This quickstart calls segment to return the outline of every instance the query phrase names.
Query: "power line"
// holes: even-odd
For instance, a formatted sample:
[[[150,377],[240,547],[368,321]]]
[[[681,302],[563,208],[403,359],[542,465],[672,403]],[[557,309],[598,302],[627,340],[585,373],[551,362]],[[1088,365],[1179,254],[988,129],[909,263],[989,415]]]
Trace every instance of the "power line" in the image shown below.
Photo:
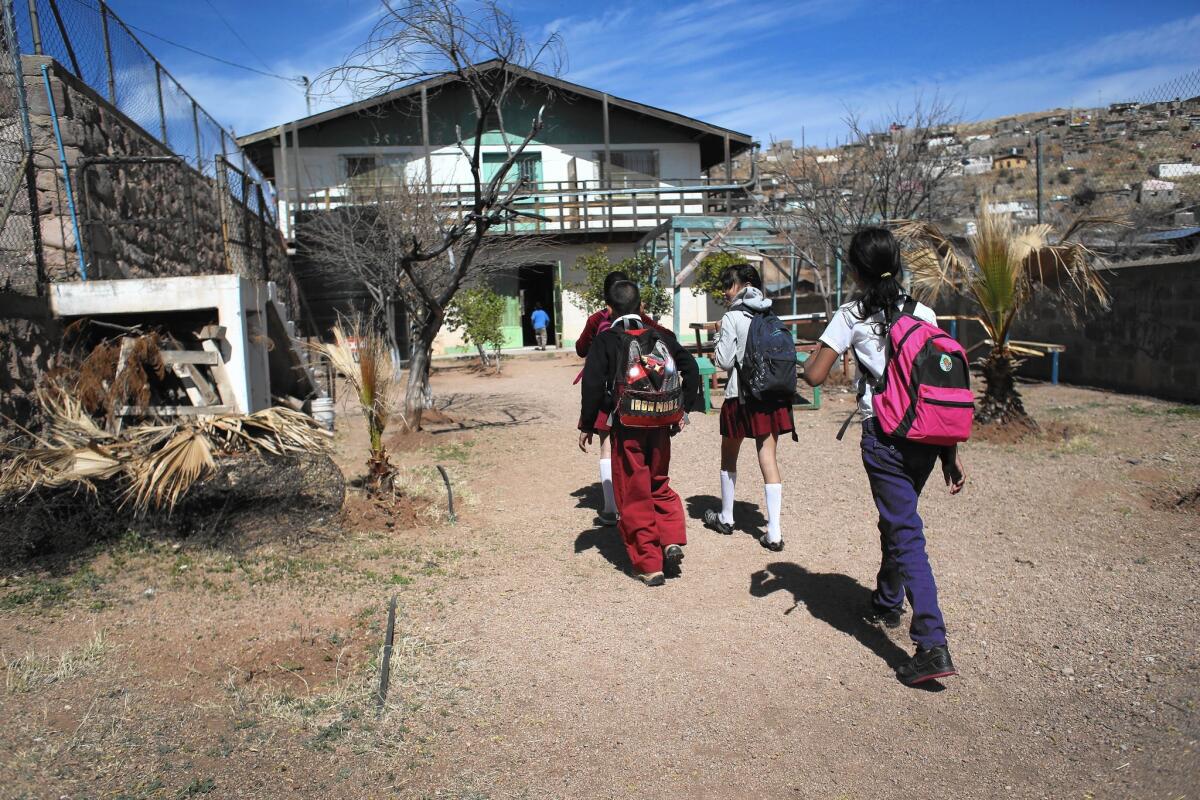
[[[198,56],[235,68],[284,81],[294,86],[300,82],[298,78],[281,75],[277,73],[262,70],[201,51],[195,48],[177,42],[153,32],[127,22],[109,11],[110,16],[118,21],[121,25],[172,46],[186,51]],[[77,4],[100,14],[100,8],[84,0],[72,0]]]
[[[206,3],[212,10],[226,27],[242,45],[265,69],[269,70],[270,66],[254,51],[211,0],[205,0]]]

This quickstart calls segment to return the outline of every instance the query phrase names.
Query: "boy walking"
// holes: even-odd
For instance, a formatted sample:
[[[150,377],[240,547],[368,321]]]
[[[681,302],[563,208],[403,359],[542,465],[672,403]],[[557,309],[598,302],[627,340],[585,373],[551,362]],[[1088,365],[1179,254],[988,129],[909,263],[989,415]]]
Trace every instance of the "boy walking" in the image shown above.
[[[618,525],[636,577],[648,586],[662,586],[666,577],[679,577],[686,538],[686,518],[680,497],[668,484],[672,436],[688,424],[687,411],[698,408],[700,383],[697,363],[670,332],[650,329],[641,318],[638,286],[623,280],[612,287],[609,300],[613,311],[613,326],[597,335],[589,349],[582,377],[579,446],[585,453],[592,440],[598,415],[606,411],[611,421],[613,490],[620,519]]]
[[[547,331],[549,320],[549,315],[543,308],[540,302],[535,304],[535,308],[531,315],[531,323],[534,330],[538,350],[545,351],[547,342]]]

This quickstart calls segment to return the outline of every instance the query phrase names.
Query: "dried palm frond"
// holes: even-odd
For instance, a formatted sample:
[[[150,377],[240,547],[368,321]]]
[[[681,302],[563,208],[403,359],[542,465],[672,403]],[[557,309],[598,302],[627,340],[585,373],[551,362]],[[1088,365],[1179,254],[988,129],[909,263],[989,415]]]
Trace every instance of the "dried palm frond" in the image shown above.
[[[178,501],[196,481],[216,469],[211,441],[196,429],[185,428],[180,430],[162,447],[129,464],[129,473],[132,480],[125,494],[126,500],[131,501],[138,512],[143,512],[152,507],[173,509]]]
[[[947,237],[933,224],[916,220],[900,220],[891,223],[892,229],[905,253],[905,261],[911,275],[913,292],[919,300],[934,301],[943,291],[957,291],[971,273],[970,262]]]

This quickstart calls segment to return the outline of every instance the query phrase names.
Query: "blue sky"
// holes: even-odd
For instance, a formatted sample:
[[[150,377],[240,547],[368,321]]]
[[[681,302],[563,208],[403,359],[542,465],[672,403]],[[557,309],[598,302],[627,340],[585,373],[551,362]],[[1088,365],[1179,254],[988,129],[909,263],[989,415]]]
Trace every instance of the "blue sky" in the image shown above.
[[[833,143],[843,132],[848,108],[871,120],[886,118],[888,109],[936,92],[953,103],[968,120],[1069,105],[1092,105],[1139,97],[1160,84],[1200,68],[1200,9],[1194,0],[952,2],[946,0],[728,0],[568,3],[545,0],[509,0],[507,7],[532,39],[557,30],[565,40],[568,80],[753,134],[762,140],[805,137],[810,144]],[[315,75],[340,61],[364,38],[378,10],[378,0],[110,0],[110,5],[129,23],[236,62],[284,75]],[[208,61],[145,36],[144,41],[212,114],[242,134],[304,115],[304,96],[294,85]],[[214,8],[237,29],[248,48],[229,31]],[[319,98],[316,110],[336,104]]]

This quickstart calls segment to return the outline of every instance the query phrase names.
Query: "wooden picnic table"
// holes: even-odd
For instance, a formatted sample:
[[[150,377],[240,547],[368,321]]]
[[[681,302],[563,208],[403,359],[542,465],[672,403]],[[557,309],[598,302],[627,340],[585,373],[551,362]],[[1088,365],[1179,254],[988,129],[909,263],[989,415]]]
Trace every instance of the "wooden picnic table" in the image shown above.
[[[1061,344],[1009,339],[1006,341],[1010,349],[1020,355],[1038,357],[1050,355],[1051,359],[1051,385],[1057,385],[1059,381],[1059,362],[1060,354],[1066,351],[1066,346]],[[939,315],[936,320],[949,322],[949,333],[951,337],[957,340],[958,336],[958,322],[962,321],[979,323],[983,328],[983,321],[979,316],[961,315]],[[990,338],[986,336],[968,349],[968,355],[979,348],[995,346],[995,342]]]

